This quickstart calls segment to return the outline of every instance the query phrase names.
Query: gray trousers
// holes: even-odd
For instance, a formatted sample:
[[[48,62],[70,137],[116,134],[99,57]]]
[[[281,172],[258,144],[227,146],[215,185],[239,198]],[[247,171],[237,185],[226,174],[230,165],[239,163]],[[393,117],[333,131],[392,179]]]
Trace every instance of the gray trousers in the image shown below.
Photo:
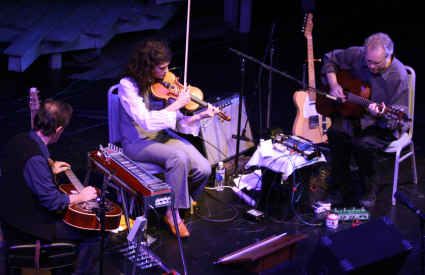
[[[207,159],[188,141],[177,135],[171,132],[167,133],[159,136],[152,140],[146,139],[142,139],[130,142],[123,142],[124,153],[130,158],[136,161],[153,163],[162,166],[164,170],[165,181],[171,186],[175,194],[175,208],[190,208],[190,201],[189,194],[194,200],[198,199],[211,174],[211,166]]]

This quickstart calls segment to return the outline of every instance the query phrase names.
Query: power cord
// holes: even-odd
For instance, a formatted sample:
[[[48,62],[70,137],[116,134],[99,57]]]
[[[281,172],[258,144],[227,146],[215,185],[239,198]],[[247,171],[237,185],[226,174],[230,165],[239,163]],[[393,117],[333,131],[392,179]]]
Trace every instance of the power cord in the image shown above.
[[[203,216],[197,211],[195,211],[195,215],[201,219],[206,221],[218,223],[229,222],[234,220],[239,216],[239,212],[236,208],[236,207],[229,203],[224,202],[218,198],[212,195],[211,192],[205,192],[205,194],[206,194],[213,199],[222,203],[228,206],[232,209],[234,214],[233,215],[232,217],[224,219],[218,219],[210,218]],[[207,190],[213,190],[216,188],[204,188]],[[222,186],[225,188],[232,188],[229,186]]]
[[[311,223],[306,221],[299,215],[295,209],[294,200],[295,195],[294,194],[297,189],[302,183],[297,184],[296,181],[296,169],[293,174],[293,186],[291,189],[291,193],[290,206],[291,210],[294,214],[297,219],[302,223],[306,225],[313,226],[321,226],[324,224],[322,223]],[[302,194],[302,192],[301,192],[299,197],[298,200],[301,198]]]

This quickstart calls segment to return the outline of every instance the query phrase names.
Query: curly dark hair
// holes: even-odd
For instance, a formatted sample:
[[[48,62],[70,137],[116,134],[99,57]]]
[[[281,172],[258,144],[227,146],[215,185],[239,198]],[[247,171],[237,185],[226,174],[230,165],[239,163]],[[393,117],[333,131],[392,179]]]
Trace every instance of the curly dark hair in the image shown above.
[[[139,94],[142,95],[148,91],[150,87],[155,81],[153,75],[153,71],[154,67],[163,63],[170,62],[172,58],[172,53],[166,41],[158,39],[147,39],[142,42],[136,46],[126,70],[125,75],[132,78],[136,82],[139,89]]]
[[[55,100],[48,98],[50,99],[46,99],[34,118],[34,130],[39,132],[39,129],[44,136],[50,136],[55,134],[57,128],[61,125],[64,129],[68,125],[72,115],[73,111],[71,105],[65,102],[59,100]]]

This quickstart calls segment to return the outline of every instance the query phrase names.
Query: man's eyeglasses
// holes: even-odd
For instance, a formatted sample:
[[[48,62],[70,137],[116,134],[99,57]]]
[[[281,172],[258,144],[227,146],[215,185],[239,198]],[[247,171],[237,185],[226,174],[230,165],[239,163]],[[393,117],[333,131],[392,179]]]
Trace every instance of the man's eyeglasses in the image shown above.
[[[366,61],[367,65],[371,65],[378,66],[384,65],[387,59],[388,55],[386,55],[382,61],[378,61],[378,62],[366,59]]]

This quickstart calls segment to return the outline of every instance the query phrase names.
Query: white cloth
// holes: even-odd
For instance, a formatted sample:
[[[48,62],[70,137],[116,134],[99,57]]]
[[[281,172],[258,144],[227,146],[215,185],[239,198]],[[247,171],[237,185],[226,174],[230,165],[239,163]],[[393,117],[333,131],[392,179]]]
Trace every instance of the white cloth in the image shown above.
[[[138,87],[134,82],[127,78],[120,79],[120,85],[118,91],[119,98],[123,107],[127,113],[141,128],[148,132],[155,132],[169,128],[185,134],[191,134],[195,136],[199,134],[200,124],[199,122],[188,125],[185,118],[188,118],[179,111],[174,112],[163,109],[164,110],[159,110],[149,111],[142,97],[138,93]]]
[[[241,175],[235,178],[234,179],[233,181],[236,187],[241,190],[245,188],[248,190],[261,190],[261,181],[262,173],[260,169],[258,169],[253,172],[249,174],[243,175]]]
[[[256,150],[246,165],[246,169],[253,166],[265,167],[275,172],[281,173],[284,180],[285,180],[297,169],[310,165],[321,162],[326,162],[326,159],[323,154],[310,160],[308,160],[303,156],[297,152],[293,152],[289,150],[285,150],[287,147],[282,147],[283,150],[276,150],[273,145],[271,139],[263,142],[258,146]]]

